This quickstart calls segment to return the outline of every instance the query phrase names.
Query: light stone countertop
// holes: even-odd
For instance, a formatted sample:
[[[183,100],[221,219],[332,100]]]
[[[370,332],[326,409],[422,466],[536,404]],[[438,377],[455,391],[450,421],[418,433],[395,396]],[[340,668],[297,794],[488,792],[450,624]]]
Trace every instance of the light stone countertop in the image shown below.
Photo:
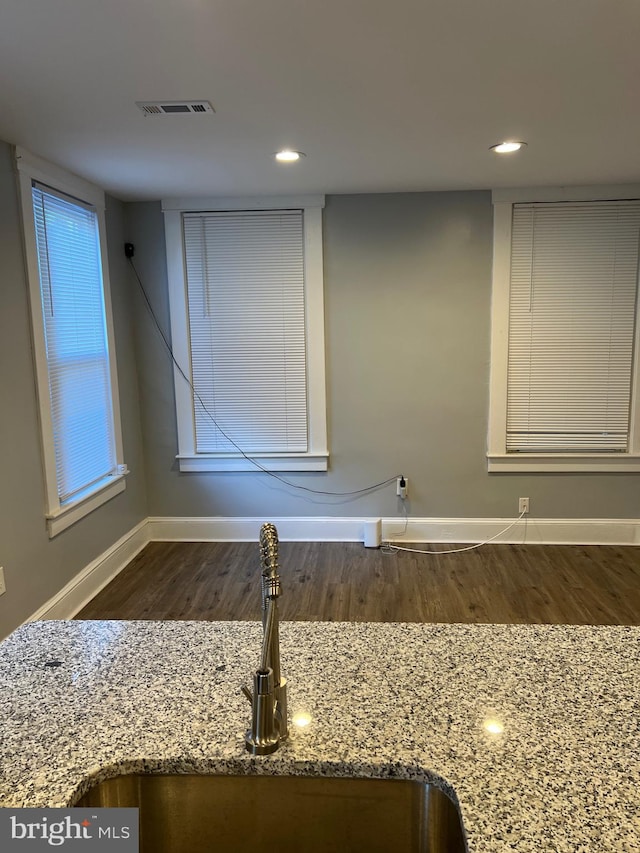
[[[291,739],[271,756],[253,758],[244,749],[244,736],[250,720],[250,707],[239,689],[257,667],[262,633],[259,622],[50,622],[27,623],[0,645],[0,806],[67,806],[76,800],[95,779],[134,771],[285,773],[416,777],[431,780],[457,796],[472,853],[577,853],[640,852],[640,627],[449,625],[357,623],[282,623],[281,628],[282,669],[288,681],[290,718],[300,711],[312,715],[306,728],[291,727]],[[486,720],[497,720],[505,730],[497,735],[485,730]]]

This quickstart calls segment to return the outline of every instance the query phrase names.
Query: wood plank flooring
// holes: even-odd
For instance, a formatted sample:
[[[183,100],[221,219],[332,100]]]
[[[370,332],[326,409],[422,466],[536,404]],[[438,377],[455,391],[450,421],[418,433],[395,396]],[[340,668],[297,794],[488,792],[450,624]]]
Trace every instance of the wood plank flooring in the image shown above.
[[[287,620],[588,624],[640,624],[640,548],[612,546],[488,545],[466,553],[431,556],[366,549],[359,543],[285,543],[280,543],[281,618]],[[76,616],[80,619],[160,619],[253,620],[260,619],[260,573],[258,547],[255,543],[180,543],[156,542],[150,544]],[[415,546],[444,552],[455,545]]]

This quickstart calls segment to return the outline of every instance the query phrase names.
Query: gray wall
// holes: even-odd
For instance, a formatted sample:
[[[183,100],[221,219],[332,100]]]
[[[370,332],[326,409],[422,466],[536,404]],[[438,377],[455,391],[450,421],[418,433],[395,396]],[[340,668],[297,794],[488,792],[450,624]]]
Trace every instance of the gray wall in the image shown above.
[[[487,474],[485,458],[488,402],[492,227],[490,192],[450,193],[331,196],[326,201],[324,233],[328,419],[331,460],[328,474],[286,475],[289,480],[319,489],[338,491],[362,488],[403,471],[410,479],[409,514],[418,517],[514,517],[519,495],[530,496],[533,516],[554,518],[636,518],[640,516],[640,474],[556,475]],[[136,300],[136,327],[150,516],[234,516],[393,515],[400,512],[394,486],[357,499],[314,497],[288,488],[261,474],[180,474],[175,465],[177,447],[171,364],[139,296]],[[136,263],[164,329],[169,328],[163,221],[159,203],[127,204],[127,238],[136,244]]]
[[[488,475],[485,456],[488,399],[492,218],[489,192],[329,196],[325,213],[325,247],[328,419],[331,459],[328,474],[286,474],[292,482],[330,491],[359,489],[403,471],[410,479],[409,514],[418,517],[509,517],[515,515],[518,495],[530,495],[533,515],[540,517],[640,518],[640,475]],[[58,592],[69,580],[146,516],[391,516],[401,511],[393,486],[356,499],[312,496],[289,488],[261,474],[180,474],[175,463],[177,448],[171,362],[156,332],[121,249],[125,239],[136,244],[135,261],[165,331],[169,325],[163,221],[159,203],[122,204],[110,199],[106,213],[125,455],[131,471],[126,491],[52,540],[47,537],[27,294],[15,182],[10,147],[0,142],[0,444],[2,483],[0,494],[0,563],[5,569],[7,593],[0,597],[0,636],[6,634]]]
[[[143,464],[136,370],[134,357],[130,283],[122,254],[123,230],[123,205],[110,199],[106,213],[125,457],[132,471],[125,491],[53,539],[48,538],[44,515],[45,498],[42,472],[34,371],[31,348],[29,310],[16,187],[11,148],[0,142],[0,466],[2,487],[0,491],[0,563],[4,568],[7,591],[0,599],[0,637],[10,632],[55,594],[82,569],[146,516],[146,490]]]

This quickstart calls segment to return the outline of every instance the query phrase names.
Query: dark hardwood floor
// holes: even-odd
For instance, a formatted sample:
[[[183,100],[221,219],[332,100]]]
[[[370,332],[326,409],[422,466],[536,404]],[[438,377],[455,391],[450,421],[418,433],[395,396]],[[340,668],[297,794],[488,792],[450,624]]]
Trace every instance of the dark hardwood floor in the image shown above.
[[[366,549],[359,543],[285,543],[280,543],[281,618],[288,620],[592,624],[640,624],[640,550],[632,547],[596,546],[489,545],[460,554],[421,555]],[[80,619],[166,619],[253,620],[260,619],[260,572],[258,546],[254,543],[183,543],[152,542],[76,616]],[[414,546],[444,551],[456,546]]]

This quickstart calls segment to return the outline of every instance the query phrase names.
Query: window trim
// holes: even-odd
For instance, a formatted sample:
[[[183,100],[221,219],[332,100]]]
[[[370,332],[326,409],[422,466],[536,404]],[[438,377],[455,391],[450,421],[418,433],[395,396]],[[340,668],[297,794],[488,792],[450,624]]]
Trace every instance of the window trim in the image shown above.
[[[515,203],[640,199],[640,185],[612,185],[593,187],[532,188],[493,190],[492,197],[494,215],[493,234],[493,260],[491,314],[491,345],[489,411],[487,460],[489,472],[640,472],[640,298],[636,310],[636,331],[634,353],[632,399],[630,418],[629,451],[625,453],[506,453],[507,402],[507,374],[512,208]]]
[[[162,199],[162,209],[164,214],[172,346],[176,361],[191,378],[191,367],[188,328],[188,301],[182,225],[182,214],[188,212],[238,210],[302,209],[304,213],[304,256],[307,369],[309,450],[305,453],[267,453],[250,455],[259,465],[254,464],[239,453],[197,453],[195,447],[195,427],[190,389],[177,367],[173,366],[178,438],[178,463],[180,472],[229,472],[240,471],[255,472],[261,466],[271,471],[326,471],[328,466],[325,365],[324,298],[322,240],[322,210],[325,196],[267,196],[248,198],[231,198],[223,197]]]
[[[15,152],[19,196],[23,228],[24,251],[29,295],[32,337],[45,489],[45,515],[49,537],[54,537],[126,489],[125,475],[129,472],[124,461],[109,275],[108,269],[105,212],[105,196],[103,190],[81,178],[18,147]],[[32,197],[32,185],[34,180],[93,206],[96,211],[100,249],[105,310],[105,322],[108,344],[117,473],[106,478],[68,502],[61,504],[58,494],[44,326],[42,314],[41,290]]]

